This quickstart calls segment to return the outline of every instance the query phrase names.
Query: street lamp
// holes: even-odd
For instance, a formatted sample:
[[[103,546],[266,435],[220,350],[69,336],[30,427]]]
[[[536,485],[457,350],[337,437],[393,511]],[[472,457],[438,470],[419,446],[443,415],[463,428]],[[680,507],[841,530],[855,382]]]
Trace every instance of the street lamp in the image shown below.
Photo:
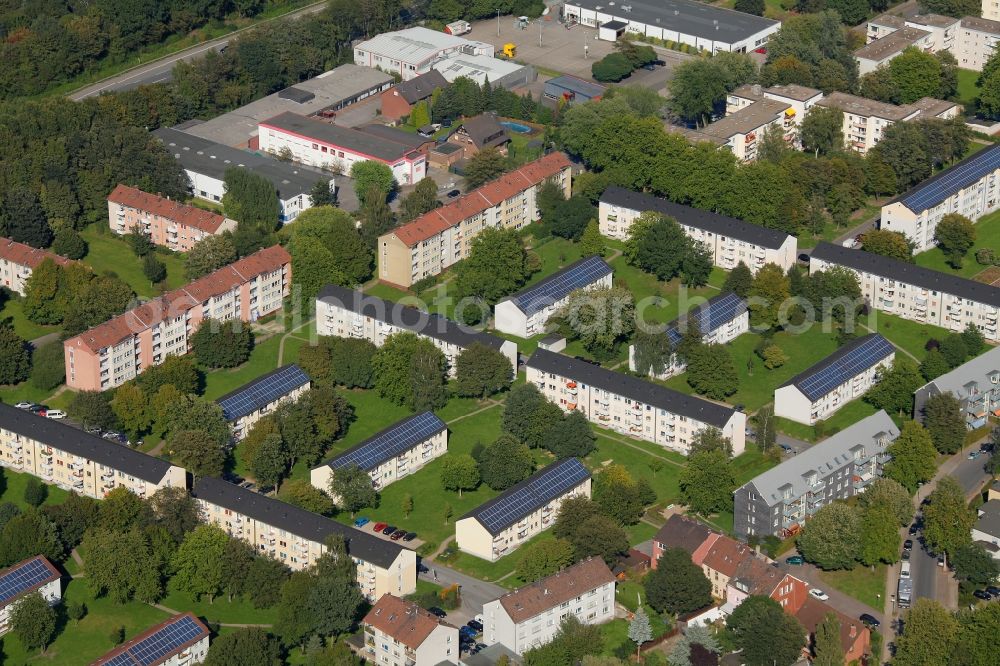
[[[501,11],[499,7],[497,10],[497,36],[500,37],[500,15]]]

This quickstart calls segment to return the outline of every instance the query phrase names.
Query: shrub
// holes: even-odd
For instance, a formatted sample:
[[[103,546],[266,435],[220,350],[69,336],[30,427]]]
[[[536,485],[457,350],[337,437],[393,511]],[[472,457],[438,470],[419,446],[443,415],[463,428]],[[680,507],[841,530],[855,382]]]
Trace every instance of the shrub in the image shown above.
[[[604,82],[618,82],[630,75],[633,70],[632,66],[628,59],[623,55],[619,53],[611,53],[592,65],[592,75],[597,81]]]
[[[976,251],[975,257],[977,262],[981,265],[992,265],[996,263],[996,256],[994,250],[990,248],[981,248]]]

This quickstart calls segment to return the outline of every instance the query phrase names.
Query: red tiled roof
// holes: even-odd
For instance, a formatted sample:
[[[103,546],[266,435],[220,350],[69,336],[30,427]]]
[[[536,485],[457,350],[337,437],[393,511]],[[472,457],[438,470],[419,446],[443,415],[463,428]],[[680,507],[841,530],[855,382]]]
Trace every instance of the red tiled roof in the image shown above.
[[[365,617],[362,623],[373,627],[412,649],[416,650],[439,625],[452,626],[441,621],[433,615],[413,602],[409,602],[387,593],[383,595]]]
[[[585,560],[547,577],[514,591],[505,594],[499,598],[500,603],[515,624],[522,622],[560,604],[615,580],[615,576],[600,557]]]
[[[47,258],[60,265],[66,265],[74,262],[71,260],[46,250],[38,249],[5,237],[0,237],[0,258],[21,265],[34,269]]]
[[[392,231],[402,242],[411,247],[438,234],[468,218],[480,213],[558,173],[571,164],[563,152],[554,152],[519,168],[466,194],[448,205],[435,209]]]
[[[842,647],[846,654],[851,652],[856,640],[868,630],[860,621],[847,616],[821,601],[811,597],[806,599],[804,603],[794,615],[810,634],[814,634],[816,629],[828,613],[836,615],[839,622]]]
[[[276,245],[261,250],[179,288],[136,307],[131,310],[66,341],[66,345],[84,346],[95,352],[108,347],[151,327],[169,317],[176,317],[213,296],[225,293],[259,275],[276,270],[291,261],[291,257],[283,247]]]
[[[754,551],[746,545],[725,536],[721,536],[717,540],[703,561],[703,565],[728,577],[732,577],[736,572],[741,562],[750,557],[754,557]]]
[[[112,202],[142,211],[148,212],[184,225],[198,229],[211,234],[216,233],[225,220],[223,216],[216,213],[180,203],[164,197],[148,193],[133,187],[119,184],[107,198]]]

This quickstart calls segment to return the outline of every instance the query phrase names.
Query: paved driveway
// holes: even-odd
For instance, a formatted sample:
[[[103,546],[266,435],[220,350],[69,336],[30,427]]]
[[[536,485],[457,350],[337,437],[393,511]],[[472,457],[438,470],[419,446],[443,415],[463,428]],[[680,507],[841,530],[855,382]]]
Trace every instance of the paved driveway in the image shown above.
[[[875,609],[860,601],[836,589],[821,578],[819,569],[808,563],[801,565],[786,565],[782,559],[778,565],[780,569],[808,583],[811,588],[818,588],[823,590],[830,598],[825,602],[848,617],[857,618],[862,614],[867,613],[882,621],[883,615],[881,609]]]
[[[462,604],[460,608],[448,612],[447,621],[456,626],[461,626],[482,612],[482,608],[485,603],[497,598],[509,590],[498,585],[482,581],[429,560],[423,562],[431,571],[420,574],[419,578],[445,587],[457,583],[461,589]]]

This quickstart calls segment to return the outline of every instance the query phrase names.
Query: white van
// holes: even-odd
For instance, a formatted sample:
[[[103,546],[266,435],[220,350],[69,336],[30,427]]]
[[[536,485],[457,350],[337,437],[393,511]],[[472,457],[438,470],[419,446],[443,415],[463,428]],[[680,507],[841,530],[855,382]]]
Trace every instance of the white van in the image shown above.
[[[901,567],[900,578],[910,578],[910,561],[903,561]]]

